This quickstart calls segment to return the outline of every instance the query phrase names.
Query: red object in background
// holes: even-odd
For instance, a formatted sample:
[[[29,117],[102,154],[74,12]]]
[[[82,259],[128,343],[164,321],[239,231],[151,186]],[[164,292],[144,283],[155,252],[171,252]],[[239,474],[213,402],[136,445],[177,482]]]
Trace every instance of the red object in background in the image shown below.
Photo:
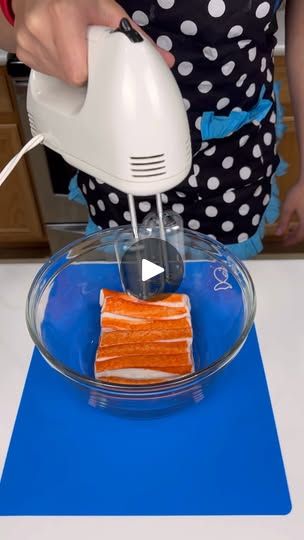
[[[5,17],[9,23],[13,26],[14,26],[15,18],[14,13],[12,8],[12,4],[11,0],[0,0],[0,7]]]

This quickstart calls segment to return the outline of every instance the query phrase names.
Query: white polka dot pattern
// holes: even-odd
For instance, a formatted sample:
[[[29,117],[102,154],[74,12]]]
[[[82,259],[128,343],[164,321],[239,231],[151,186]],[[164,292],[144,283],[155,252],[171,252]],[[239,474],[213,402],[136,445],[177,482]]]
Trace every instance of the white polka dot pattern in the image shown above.
[[[187,20],[183,22],[182,23],[180,27],[182,33],[189,36],[193,36],[197,34],[198,28],[197,30],[197,26],[193,21]]]
[[[196,129],[200,130],[201,128],[201,116],[197,118],[195,124]]]
[[[189,228],[193,230],[198,230],[200,227],[200,223],[199,221],[195,219],[191,219],[188,223]]]
[[[139,206],[139,209],[143,212],[149,212],[151,209],[151,203],[147,201],[144,201],[140,202],[138,206]]]
[[[137,25],[142,26],[142,27],[147,25],[148,23],[149,25],[149,19],[147,15],[142,11],[140,10],[138,10],[133,13],[132,18]]]
[[[115,193],[110,193],[108,196],[109,199],[112,204],[118,204],[119,202],[119,198],[117,194]]]
[[[226,97],[222,98],[218,101],[216,106],[218,110],[221,110],[225,108],[230,103],[230,99]]]
[[[225,158],[222,163],[222,167],[225,169],[230,169],[233,165],[234,161],[233,157],[229,156]]]
[[[256,158],[260,158],[261,156],[262,155],[260,146],[257,144],[256,144],[253,149],[253,156]]]
[[[184,211],[184,205],[180,203],[176,203],[172,205],[172,210],[177,213],[180,214],[182,214]]]
[[[257,7],[256,12],[256,17],[260,19],[266,17],[270,10],[270,3],[268,2],[263,2]]]
[[[117,227],[118,225],[118,224],[115,220],[111,219],[109,221],[109,227],[112,228]]]
[[[252,172],[250,167],[246,166],[245,166],[240,169],[240,176],[242,180],[246,180],[250,178]]]
[[[250,62],[253,62],[255,59],[257,55],[257,48],[255,47],[249,49],[248,54]]]
[[[218,53],[216,48],[208,46],[207,46],[203,48],[203,53],[206,58],[211,61],[215,61],[218,57]]]
[[[183,62],[181,62],[178,66],[178,72],[183,76],[189,76],[193,69],[193,65],[191,62],[185,61]]]
[[[243,204],[239,209],[239,214],[242,216],[246,216],[249,212],[250,208],[248,204]]]
[[[216,146],[213,146],[204,151],[204,155],[207,156],[211,156],[215,154],[216,150]]]
[[[164,9],[169,9],[173,7],[175,3],[175,0],[157,0],[158,4]]]
[[[238,236],[238,243],[241,243],[246,241],[247,239],[248,241],[249,235],[246,233],[240,233]]]
[[[223,74],[223,75],[228,76],[231,74],[235,67],[235,62],[233,61],[229,61],[229,62],[222,66],[221,70]]]
[[[205,212],[208,217],[212,217],[212,218],[217,216],[218,212],[217,208],[214,206],[211,205],[206,207]]]
[[[233,222],[229,221],[226,221],[222,223],[222,230],[225,232],[229,232],[233,230],[234,226]]]
[[[246,79],[247,78],[247,74],[243,74],[238,80],[236,84],[237,87],[241,87]]]
[[[227,36],[230,40],[232,38],[239,37],[243,32],[243,27],[239,25],[235,25],[237,26],[233,26],[229,31]]]
[[[259,224],[260,220],[260,216],[261,215],[257,214],[253,216],[252,221],[252,225],[257,226]]]
[[[191,105],[189,100],[185,98],[183,98],[183,100],[186,111],[189,110],[189,109]]]
[[[242,147],[247,143],[249,139],[249,135],[245,135],[241,137],[239,142],[239,146]]]
[[[259,197],[262,192],[262,188],[261,186],[257,186],[259,187],[255,190],[254,195],[254,197]]]
[[[203,93],[207,93],[211,90],[213,86],[211,82],[209,81],[203,81],[199,84],[198,88],[199,92]]]
[[[209,190],[214,190],[218,188],[220,184],[220,182],[218,178],[216,177],[210,177],[207,182],[207,186]]]
[[[97,202],[98,207],[101,211],[105,211],[105,205],[103,201],[104,200],[99,199]]]
[[[199,168],[198,164],[193,164],[193,171],[195,176],[197,176],[198,175],[200,171],[200,166]]]
[[[270,198],[269,194],[266,194],[263,200],[263,206],[267,206],[268,202],[269,204]]]
[[[252,40],[240,40],[238,43],[239,48],[242,49],[248,46],[248,44],[249,46]]]
[[[165,35],[162,35],[158,37],[156,42],[159,47],[167,51],[169,51],[171,50],[173,45],[172,41],[169,37]]]
[[[195,175],[191,175],[188,180],[189,185],[193,188],[197,188],[198,186],[198,184],[197,179]]]
[[[208,11],[211,17],[217,18],[222,16],[225,12],[226,10],[226,6],[224,1],[222,0],[210,0],[208,6]]]
[[[224,202],[229,204],[234,202],[236,198],[235,192],[234,192],[233,188],[232,188],[228,190],[223,194],[223,198]]]
[[[268,132],[266,133],[265,133],[263,138],[265,145],[269,146],[271,144],[272,140],[272,134]]]
[[[251,97],[255,94],[256,88],[256,87],[255,83],[251,83],[246,92],[247,97]]]

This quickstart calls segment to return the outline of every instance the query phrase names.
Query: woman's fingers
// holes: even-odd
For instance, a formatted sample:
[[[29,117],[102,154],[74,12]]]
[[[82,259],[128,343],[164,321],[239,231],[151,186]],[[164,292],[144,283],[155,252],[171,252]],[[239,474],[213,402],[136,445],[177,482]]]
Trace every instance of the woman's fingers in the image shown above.
[[[123,17],[129,17],[123,8],[113,0],[13,0],[13,7],[16,17],[15,23],[17,46],[17,56],[24,62],[34,69],[62,79],[70,84],[81,85],[86,81],[88,76],[87,56],[87,28],[91,25],[98,25],[116,28]],[[174,56],[169,52],[161,49],[155,45],[167,63],[171,68],[174,63]],[[130,19],[131,24],[148,39],[152,41],[150,37]]]

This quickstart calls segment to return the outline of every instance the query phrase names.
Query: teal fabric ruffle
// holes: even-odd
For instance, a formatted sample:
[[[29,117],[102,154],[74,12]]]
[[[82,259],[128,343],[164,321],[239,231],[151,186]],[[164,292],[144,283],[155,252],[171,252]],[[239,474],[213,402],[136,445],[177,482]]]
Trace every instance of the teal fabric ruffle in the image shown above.
[[[217,139],[226,137],[237,131],[254,120],[261,121],[266,117],[272,106],[272,102],[268,99],[264,99],[265,90],[265,86],[263,86],[260,93],[258,101],[254,107],[248,111],[241,110],[239,111],[231,111],[228,116],[215,115],[214,112],[207,111],[202,114],[201,125],[201,132],[202,140],[205,141],[213,139]]]

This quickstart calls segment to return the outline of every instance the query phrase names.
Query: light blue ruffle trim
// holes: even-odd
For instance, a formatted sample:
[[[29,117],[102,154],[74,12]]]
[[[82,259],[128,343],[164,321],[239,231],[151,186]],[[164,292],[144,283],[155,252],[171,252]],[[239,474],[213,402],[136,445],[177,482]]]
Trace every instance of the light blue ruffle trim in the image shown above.
[[[263,240],[266,224],[272,224],[276,222],[280,214],[280,206],[279,189],[276,181],[276,177],[285,175],[289,165],[280,157],[280,162],[275,173],[272,178],[272,186],[270,202],[262,218],[259,226],[255,234],[247,240],[242,243],[227,245],[227,248],[240,259],[248,259],[254,257],[263,250]],[[283,122],[284,112],[280,99],[281,82],[277,81],[274,84],[274,91],[276,103],[276,127],[275,125],[277,139],[279,140],[283,137],[286,127]]]
[[[268,99],[264,99],[264,96],[266,89],[263,84],[258,101],[254,107],[248,111],[241,110],[239,111],[231,111],[228,116],[223,116],[215,115],[214,112],[207,111],[202,114],[201,123],[200,127],[201,131],[202,140],[205,141],[212,139],[217,139],[226,137],[239,130],[246,125],[255,120],[261,122],[266,117],[272,106],[272,102]]]
[[[79,188],[77,181],[78,173],[76,173],[74,177],[71,180],[69,186],[69,190],[68,199],[77,203],[85,205],[87,204],[86,200],[81,191]],[[88,220],[88,222],[86,227],[85,234],[88,235],[98,231],[99,230],[101,230],[101,227],[97,226],[93,221],[89,215]]]

